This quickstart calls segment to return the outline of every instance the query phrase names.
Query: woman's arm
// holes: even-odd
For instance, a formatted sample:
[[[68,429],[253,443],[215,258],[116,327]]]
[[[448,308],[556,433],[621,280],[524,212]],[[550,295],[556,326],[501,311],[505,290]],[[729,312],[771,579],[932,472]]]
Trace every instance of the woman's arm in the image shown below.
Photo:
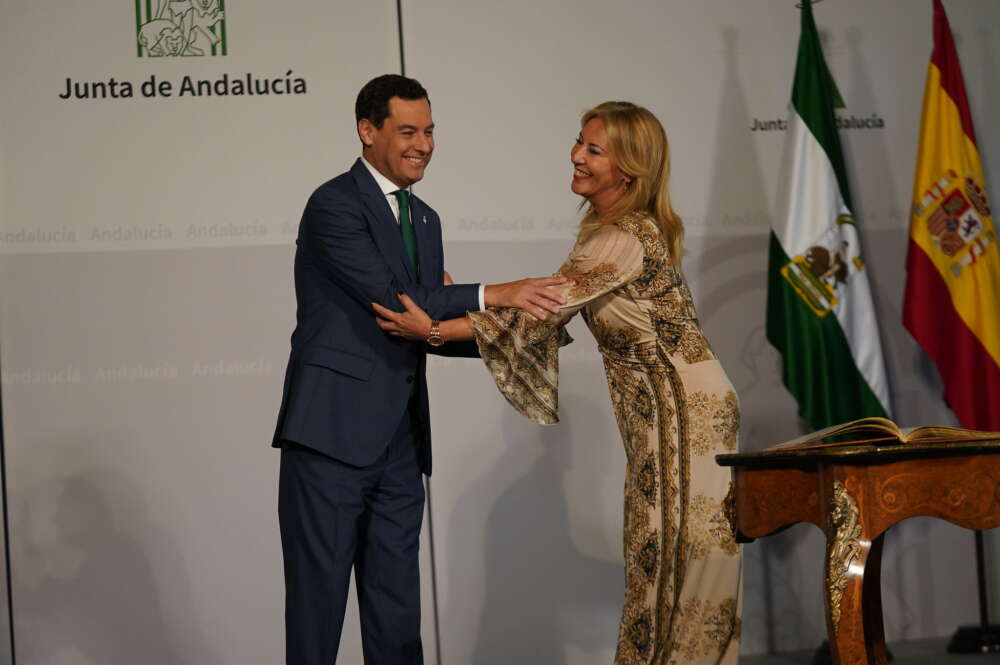
[[[456,341],[466,341],[474,339],[474,332],[471,322],[467,316],[440,322],[440,334],[445,342]]]
[[[572,340],[559,324],[590,303],[640,277],[643,272],[645,249],[637,233],[618,227],[605,227],[583,242],[578,242],[558,273],[571,281],[554,289],[564,292],[566,300],[557,319],[550,318],[543,322],[531,318],[521,311],[506,308],[467,313],[480,354],[501,393],[518,412],[537,423],[554,424],[558,422],[558,349]],[[652,233],[652,229],[638,228],[633,230]]]

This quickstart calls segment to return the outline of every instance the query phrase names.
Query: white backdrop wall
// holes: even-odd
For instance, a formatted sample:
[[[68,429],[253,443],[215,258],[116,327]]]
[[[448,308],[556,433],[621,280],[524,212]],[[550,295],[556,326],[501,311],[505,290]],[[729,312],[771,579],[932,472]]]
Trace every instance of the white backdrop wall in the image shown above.
[[[544,274],[560,264],[577,222],[568,155],[580,112],[605,99],[628,99],[647,105],[661,118],[672,140],[675,204],[687,221],[688,251],[684,264],[704,325],[740,395],[743,408],[742,449],[753,451],[799,433],[794,402],[781,385],[778,358],[764,338],[767,239],[784,133],[751,128],[786,115],[800,20],[792,1],[722,2],[536,3],[524,0],[482,6],[404,5],[411,67],[434,92],[439,151],[433,171],[419,190],[441,210],[456,278],[499,279],[520,272]],[[620,504],[624,462],[594,346],[582,325],[574,323],[575,345],[563,352],[563,426],[544,430],[522,422],[510,409],[494,409],[471,422],[440,396],[435,402],[438,462],[434,486],[441,606],[442,654],[446,663],[506,663],[511,651],[526,662],[609,663],[620,600]],[[873,283],[900,422],[950,421],[935,373],[900,323],[908,208],[925,72],[930,53],[930,3],[835,1],[815,7],[832,70],[847,105],[841,117],[864,119],[882,127],[841,131]],[[888,639],[950,634],[958,622],[976,619],[971,535],[947,524],[913,519],[891,533],[884,560],[884,590]],[[820,586],[823,540],[818,530],[802,526],[745,548],[744,653],[816,646],[825,633]],[[1000,26],[994,4],[948,1],[984,153],[1000,160],[1000,133],[993,119],[1000,89],[996,63]],[[491,386],[472,392],[482,369],[452,361],[432,373],[436,395],[447,395],[459,385],[471,404],[495,394]]]
[[[226,2],[227,56],[137,58],[135,3],[42,3],[20,0],[3,4],[0,145],[3,168],[1,323],[17,662],[60,665],[277,663],[281,661],[283,590],[276,515],[277,453],[269,448],[294,316],[291,263],[298,216],[311,189],[347,166],[357,150],[352,103],[357,91],[373,74],[399,68],[396,4],[392,2]],[[214,81],[227,77],[302,78],[305,93],[244,96],[180,96],[184,77]],[[132,81],[133,98],[61,99],[67,77],[76,82]],[[144,97],[140,84],[153,76],[174,86],[172,97]],[[343,662],[361,662],[358,630],[347,630]]]
[[[277,455],[268,448],[294,316],[290,265],[297,217],[310,190],[347,167],[358,153],[352,113],[355,92],[370,76],[399,69],[396,3],[297,2],[294,7],[248,0],[226,2],[227,56],[136,58],[134,8],[127,3],[48,4],[8,0],[0,38],[0,336],[18,662],[102,665],[128,662],[220,664],[280,662],[282,590],[275,504]],[[443,214],[448,268],[458,279],[494,281],[551,272],[566,255],[577,218],[567,155],[583,109],[608,98],[630,99],[658,114],[672,139],[675,203],[689,225],[685,266],[705,327],[742,398],[744,450],[757,449],[799,433],[794,403],[781,385],[778,358],[763,336],[766,247],[783,133],[750,128],[785,115],[799,30],[794,0],[599,3],[594,0],[490,3],[403,0],[406,70],[430,89],[438,129],[435,162],[416,190]],[[425,648],[429,664],[547,663],[585,665],[610,662],[621,599],[621,492],[624,462],[598,355],[587,330],[573,322],[576,343],[563,352],[562,425],[543,429],[520,419],[501,399],[477,361],[432,359],[430,367],[436,462],[432,488],[433,527],[424,532]],[[930,2],[831,0],[815,7],[829,62],[851,115],[881,127],[842,131],[900,422],[949,421],[936,374],[899,323],[908,208],[924,75],[930,52]],[[976,618],[971,533],[919,518],[896,527],[886,547],[883,586],[889,639],[943,635]],[[744,653],[815,646],[824,634],[820,589],[822,537],[814,528],[798,527],[745,547]],[[948,0],[992,192],[997,192],[1000,131],[992,121],[1000,102],[1000,23],[992,0]],[[247,76],[304,81],[305,93],[261,96],[177,96],[184,76],[214,81]],[[60,99],[67,82],[106,82],[112,77],[135,84],[133,98]],[[354,612],[347,619],[341,663],[361,662]],[[139,84],[153,76],[175,84],[172,97],[143,98]],[[994,533],[987,537],[994,571],[1000,568]],[[437,586],[431,587],[432,540]]]

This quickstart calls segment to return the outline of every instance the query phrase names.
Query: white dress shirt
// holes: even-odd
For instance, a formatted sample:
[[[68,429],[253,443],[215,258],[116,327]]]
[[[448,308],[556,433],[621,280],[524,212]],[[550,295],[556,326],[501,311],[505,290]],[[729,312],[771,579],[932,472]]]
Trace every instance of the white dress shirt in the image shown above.
[[[372,175],[379,187],[383,193],[396,221],[397,225],[400,223],[399,216],[400,214],[398,200],[393,192],[401,189],[387,178],[372,165],[368,161],[366,158],[362,157],[362,162]],[[479,310],[482,311],[486,309],[485,302],[485,285],[480,284],[478,291]]]

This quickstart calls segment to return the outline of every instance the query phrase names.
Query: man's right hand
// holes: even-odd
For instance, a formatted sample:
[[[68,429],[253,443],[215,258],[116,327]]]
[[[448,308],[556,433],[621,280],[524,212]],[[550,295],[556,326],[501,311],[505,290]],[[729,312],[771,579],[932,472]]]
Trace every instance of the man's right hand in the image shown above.
[[[560,290],[551,288],[564,284],[568,281],[565,277],[558,277],[531,278],[495,285],[486,285],[484,294],[486,307],[513,307],[521,309],[529,313],[539,320],[546,320],[549,313],[559,314],[561,305],[566,302],[566,298],[561,294]]]

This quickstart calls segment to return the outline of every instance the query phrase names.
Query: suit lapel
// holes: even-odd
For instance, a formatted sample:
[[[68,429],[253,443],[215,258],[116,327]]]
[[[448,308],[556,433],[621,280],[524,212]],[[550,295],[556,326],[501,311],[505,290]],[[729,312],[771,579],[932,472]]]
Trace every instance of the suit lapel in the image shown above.
[[[402,241],[399,226],[383,193],[367,168],[359,158],[352,167],[351,171],[360,191],[362,200],[366,208],[375,220],[375,224],[370,224],[373,238],[392,270],[401,281],[415,281],[415,275],[412,274]],[[418,238],[418,253],[420,243]]]

